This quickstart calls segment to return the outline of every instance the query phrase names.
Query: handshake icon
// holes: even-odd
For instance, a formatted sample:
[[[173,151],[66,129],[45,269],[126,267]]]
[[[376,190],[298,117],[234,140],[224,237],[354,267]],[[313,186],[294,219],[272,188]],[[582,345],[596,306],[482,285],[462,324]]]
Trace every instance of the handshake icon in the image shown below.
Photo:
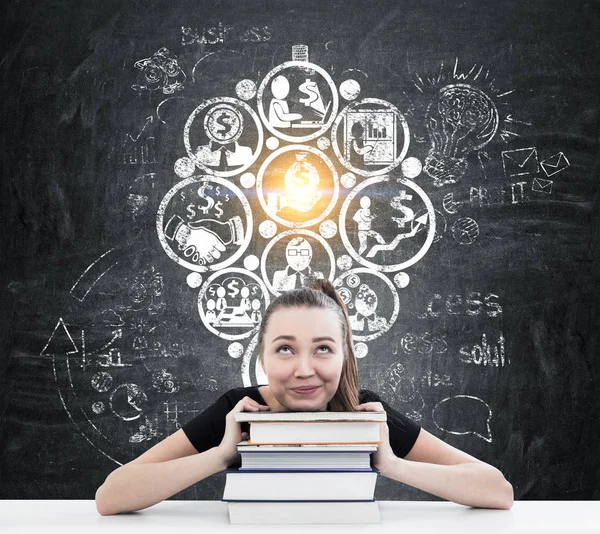
[[[166,224],[164,228],[164,234],[169,241],[176,243],[178,249],[188,261],[202,266],[213,262],[220,257],[222,252],[226,251],[226,246],[231,244],[238,245],[242,243],[244,236],[242,218],[236,215],[227,221],[223,222],[212,219],[203,219],[187,223],[177,215],[173,215]]]

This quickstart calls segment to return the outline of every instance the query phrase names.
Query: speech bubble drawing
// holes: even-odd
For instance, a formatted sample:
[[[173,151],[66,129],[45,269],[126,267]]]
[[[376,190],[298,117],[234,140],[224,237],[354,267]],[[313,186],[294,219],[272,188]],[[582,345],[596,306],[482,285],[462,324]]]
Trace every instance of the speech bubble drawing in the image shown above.
[[[457,435],[464,435],[473,434],[489,443],[493,442],[490,428],[490,421],[492,416],[492,412],[490,408],[484,401],[477,397],[468,395],[457,395],[440,400],[432,410],[432,418],[435,425],[442,431]]]

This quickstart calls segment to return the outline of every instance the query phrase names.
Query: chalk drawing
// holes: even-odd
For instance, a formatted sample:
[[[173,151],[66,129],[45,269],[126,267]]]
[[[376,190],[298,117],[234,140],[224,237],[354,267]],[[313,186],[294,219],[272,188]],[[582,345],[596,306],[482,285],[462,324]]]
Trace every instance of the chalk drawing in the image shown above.
[[[299,229],[286,231],[278,235],[267,244],[261,257],[261,271],[262,277],[270,291],[277,296],[283,291],[300,287],[304,287],[320,277],[333,281],[335,269],[335,259],[331,247],[323,237],[311,231]],[[323,265],[326,257],[329,262],[329,272],[327,276],[311,267],[315,254],[315,247],[318,243],[320,246],[316,251],[319,258],[318,265]],[[268,263],[272,276],[266,269]],[[285,266],[279,258],[285,258]],[[274,250],[272,259],[270,255],[272,250]],[[281,249],[285,244],[285,250]]]
[[[173,94],[174,92],[183,90],[186,77],[178,62],[177,56],[173,55],[166,47],[162,47],[150,57],[138,61],[134,64],[135,68],[139,70],[138,79],[138,83],[131,85],[132,89],[139,91],[152,91],[161,90],[165,94]]]
[[[263,143],[263,131],[259,118],[249,105],[240,100],[227,97],[217,97],[202,102],[189,116],[184,126],[184,143],[188,155],[199,169],[221,177],[229,177],[234,176],[248,169],[257,159],[262,149]],[[244,145],[240,142],[242,134],[246,139],[252,139],[256,143],[254,147]],[[198,123],[202,124],[201,128]]]
[[[205,327],[220,338],[230,340],[237,340],[249,337],[258,329],[264,313],[270,302],[270,296],[266,286],[257,275],[244,269],[234,268],[225,268],[211,275],[203,285],[198,295],[197,304],[200,317]]]
[[[506,177],[511,178],[526,175],[538,174],[539,169],[537,150],[534,146],[528,148],[524,148],[504,151],[501,153],[503,166]]]
[[[339,194],[339,181],[337,172],[333,163],[323,152],[313,147],[301,145],[287,145],[270,154],[261,165],[257,175],[257,196],[262,207],[269,217],[287,227],[296,228],[304,228],[321,222],[330,214],[337,202]],[[285,169],[282,184],[281,167]]]
[[[540,162],[541,167],[548,178],[554,175],[567,169],[570,165],[569,161],[563,152],[560,152]]]
[[[455,395],[457,396],[448,397],[438,402],[432,411],[432,418],[435,425],[440,431],[449,433],[455,435],[474,435],[490,443],[492,442],[492,436],[490,426],[490,421],[492,417],[492,412],[490,407],[481,399],[477,397],[468,395]]]
[[[369,341],[380,337],[392,327],[396,320],[400,309],[399,295],[395,287],[387,277],[378,272],[363,268],[356,268],[347,271],[338,276],[333,283],[347,308],[354,339],[358,341]]]
[[[404,178],[398,178],[394,181],[390,176],[376,176],[364,180],[349,193],[344,202],[340,211],[340,237],[348,252],[358,263],[377,271],[392,272],[405,269],[419,261],[426,253],[432,244],[435,233],[435,211],[431,202],[423,190],[416,184]],[[352,216],[352,220],[358,237],[358,251],[348,237],[347,220],[349,210]],[[411,247],[398,246],[402,240],[412,240],[417,234],[421,226],[427,227],[426,235]],[[397,231],[391,230],[388,221],[381,222],[376,231],[371,223],[380,213],[387,216],[395,222]],[[365,258],[377,259],[383,256],[384,251],[388,253],[387,257],[394,261],[389,263],[371,261]],[[396,194],[384,204],[387,195],[392,185]],[[424,215],[416,219],[415,212],[424,208]],[[378,199],[378,205],[372,206],[372,198]],[[378,243],[373,245],[369,241],[370,237]],[[355,197],[359,202],[359,206],[354,208],[356,204]],[[389,236],[383,236],[388,231]],[[361,255],[364,251],[366,256]],[[401,229],[406,226],[405,231]]]
[[[327,131],[336,117],[339,103],[338,91],[329,74],[319,66],[306,60],[292,60],[279,65],[270,71],[261,82],[257,92],[257,105],[259,114],[267,129],[275,136],[288,142],[299,143],[317,139]],[[292,52],[298,57],[308,57],[295,47]]]
[[[242,255],[248,246],[251,238],[251,233],[248,229],[252,228],[252,213],[247,199],[240,189],[231,182],[215,176],[193,176],[178,183],[165,195],[159,207],[156,221],[158,237],[163,248],[169,257],[181,265],[191,270],[199,272],[218,269],[231,265]],[[240,215],[234,214],[222,221],[219,219],[225,214],[225,210],[240,212],[245,216],[245,221]],[[230,199],[238,199],[235,203]]]
[[[351,171],[362,176],[371,176],[385,174],[399,166],[407,153],[410,142],[410,135],[407,121],[402,113],[392,104],[384,100],[373,98],[366,98],[350,104],[340,112],[332,126],[331,137],[333,149],[340,162]]]
[[[426,125],[431,143],[431,148],[425,161],[424,172],[434,179],[434,185],[438,187],[458,182],[466,170],[468,154],[477,151],[490,142],[498,129],[499,119],[497,108],[492,99],[485,93],[476,87],[466,84],[451,84],[442,88],[431,103],[426,114]]]

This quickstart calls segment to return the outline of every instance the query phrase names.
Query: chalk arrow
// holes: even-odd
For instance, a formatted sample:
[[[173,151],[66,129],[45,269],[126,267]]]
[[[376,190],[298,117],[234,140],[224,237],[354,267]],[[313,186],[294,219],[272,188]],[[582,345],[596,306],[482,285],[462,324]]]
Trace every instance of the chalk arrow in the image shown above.
[[[74,342],[73,338],[70,333],[62,318],[59,319],[48,341],[40,353],[41,356],[53,354],[67,354],[67,355],[79,353],[79,350]]]

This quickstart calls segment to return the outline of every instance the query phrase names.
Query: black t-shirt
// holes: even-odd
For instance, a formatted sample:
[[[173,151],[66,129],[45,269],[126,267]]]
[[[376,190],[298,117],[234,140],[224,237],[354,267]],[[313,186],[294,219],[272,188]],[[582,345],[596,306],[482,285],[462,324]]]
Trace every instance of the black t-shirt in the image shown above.
[[[243,397],[247,396],[261,404],[266,405],[265,401],[256,386],[231,389],[218,398],[214,403],[198,415],[183,425],[182,429],[192,444],[200,453],[220,444],[225,432],[226,416]],[[394,454],[398,457],[405,457],[411,449],[417,438],[421,427],[403,414],[395,410],[375,393],[368,390],[359,390],[359,403],[374,402],[380,402],[387,414],[390,444]],[[241,423],[242,432],[247,432],[249,428],[249,423]]]

